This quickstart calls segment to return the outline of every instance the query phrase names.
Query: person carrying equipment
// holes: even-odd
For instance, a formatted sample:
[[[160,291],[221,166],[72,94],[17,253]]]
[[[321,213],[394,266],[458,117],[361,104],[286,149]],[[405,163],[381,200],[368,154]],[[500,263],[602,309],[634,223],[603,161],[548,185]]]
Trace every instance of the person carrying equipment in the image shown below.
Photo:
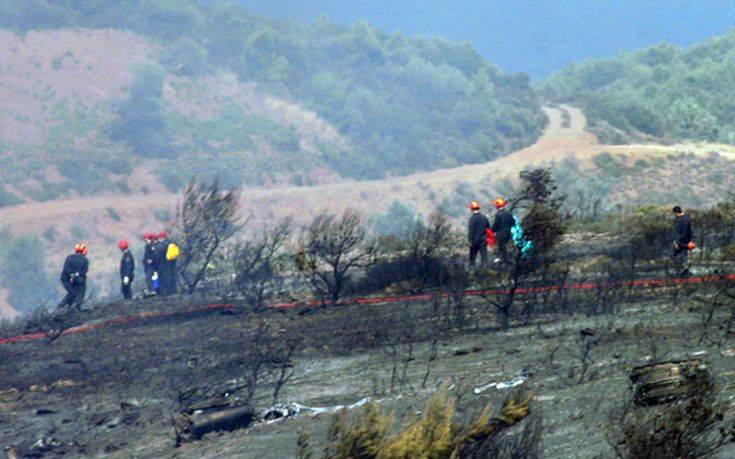
[[[161,283],[161,294],[164,296],[172,295],[177,293],[176,272],[176,261],[180,252],[179,246],[168,239],[167,231],[163,231],[158,235],[159,241],[157,245],[158,272]]]
[[[67,293],[62,301],[57,308],[65,308],[71,306],[75,306],[80,310],[86,293],[86,279],[89,265],[87,257],[88,253],[88,249],[85,244],[80,243],[75,246],[74,253],[70,255],[66,258],[60,278],[62,284]]]
[[[157,259],[156,250],[157,246],[156,241],[156,235],[152,233],[146,233],[144,236],[145,245],[143,261],[146,283],[146,296],[151,296],[157,294],[158,290],[157,286],[153,284],[158,284],[158,276],[156,272],[156,263]]]
[[[677,205],[672,210],[675,215],[673,251],[672,258],[675,265],[679,272],[680,277],[689,275],[689,268],[687,264],[688,260],[688,252],[696,247],[693,242],[692,220],[685,213],[681,207]]]
[[[123,252],[120,264],[121,288],[122,295],[126,299],[132,299],[132,284],[134,279],[135,263],[134,258],[129,249],[129,243],[125,240],[121,240],[118,244],[119,249]]]
[[[506,209],[507,201],[503,198],[499,198],[494,201],[494,205],[497,210],[492,226],[492,230],[495,236],[496,254],[497,258],[495,260],[496,263],[501,262],[506,263],[510,262],[508,251],[508,245],[512,238],[511,229],[515,226],[516,221],[512,213]]]
[[[490,224],[488,218],[480,212],[480,204],[476,201],[472,201],[469,207],[472,213],[468,223],[469,260],[470,266],[474,267],[476,258],[478,253],[480,254],[482,266],[486,267],[488,259],[487,247],[488,229],[490,229]]]

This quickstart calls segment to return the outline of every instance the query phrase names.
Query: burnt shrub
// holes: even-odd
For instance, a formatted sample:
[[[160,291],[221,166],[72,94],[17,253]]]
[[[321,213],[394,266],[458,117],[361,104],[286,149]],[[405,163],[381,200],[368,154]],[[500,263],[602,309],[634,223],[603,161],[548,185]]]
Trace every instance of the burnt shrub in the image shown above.
[[[687,399],[652,407],[638,407],[630,404],[612,416],[607,439],[613,447],[617,457],[627,459],[670,457],[683,458],[694,458],[709,457],[728,442],[733,440],[733,421],[724,419],[729,408],[728,404],[717,399],[712,381],[695,391]]]

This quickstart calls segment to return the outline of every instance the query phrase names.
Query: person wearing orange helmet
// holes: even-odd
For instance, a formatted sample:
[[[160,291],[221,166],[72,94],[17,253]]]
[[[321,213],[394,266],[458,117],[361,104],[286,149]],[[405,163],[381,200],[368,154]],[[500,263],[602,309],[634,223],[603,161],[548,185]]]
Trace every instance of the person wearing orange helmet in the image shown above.
[[[687,265],[688,261],[688,253],[690,247],[694,248],[693,239],[692,222],[690,218],[679,205],[673,207],[672,211],[675,216],[673,252],[672,257],[675,265],[679,271],[679,275],[682,277],[689,275],[689,269]]]
[[[74,249],[74,253],[68,256],[65,261],[60,278],[62,284],[67,293],[64,298],[58,306],[58,308],[66,308],[70,306],[75,306],[80,310],[86,294],[86,279],[89,265],[87,257],[88,253],[88,247],[82,243],[78,243]]]
[[[480,212],[480,205],[478,201],[472,201],[469,206],[472,214],[468,222],[469,262],[470,266],[475,266],[475,261],[478,253],[480,254],[482,266],[486,266],[488,261],[487,242],[487,230],[491,227],[488,218]]]
[[[494,200],[494,205],[497,210],[492,226],[492,230],[495,234],[496,248],[496,253],[497,257],[494,262],[502,262],[506,263],[510,261],[507,249],[511,238],[511,229],[515,224],[515,220],[511,212],[506,209],[507,205],[507,201],[501,197]]]
[[[121,291],[124,299],[132,299],[132,284],[134,279],[135,263],[134,258],[129,249],[129,243],[125,240],[120,240],[118,244],[119,249],[122,251],[122,257],[120,263]]]

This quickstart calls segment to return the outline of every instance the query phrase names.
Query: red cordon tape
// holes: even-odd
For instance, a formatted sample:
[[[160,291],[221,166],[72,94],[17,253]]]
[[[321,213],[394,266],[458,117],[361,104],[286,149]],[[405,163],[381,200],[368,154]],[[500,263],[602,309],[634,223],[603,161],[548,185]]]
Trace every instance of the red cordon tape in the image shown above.
[[[621,282],[599,283],[589,282],[533,287],[517,288],[514,293],[520,295],[558,291],[563,289],[574,290],[590,290],[614,286],[631,287],[658,287],[691,284],[711,283],[724,280],[735,281],[735,274],[729,274],[670,279],[644,279]],[[150,319],[192,315],[203,312],[216,311],[234,311],[237,306],[230,304],[212,304],[183,311],[167,312],[158,312],[150,311],[131,316],[123,316],[99,322],[72,327],[63,331],[62,336],[84,333],[114,325],[128,324],[137,321]],[[340,306],[357,305],[369,305],[429,301],[437,297],[445,298],[450,295],[445,292],[435,294],[425,294],[385,297],[359,297],[347,299],[340,302]],[[0,338],[0,345],[41,340],[47,338],[47,334],[40,332],[5,338]],[[321,305],[321,301],[312,301],[304,303],[294,302],[273,304],[269,306],[278,309],[290,309],[298,307],[315,307]],[[491,290],[469,290],[464,293],[469,296],[495,296],[507,294],[509,290],[493,289]]]

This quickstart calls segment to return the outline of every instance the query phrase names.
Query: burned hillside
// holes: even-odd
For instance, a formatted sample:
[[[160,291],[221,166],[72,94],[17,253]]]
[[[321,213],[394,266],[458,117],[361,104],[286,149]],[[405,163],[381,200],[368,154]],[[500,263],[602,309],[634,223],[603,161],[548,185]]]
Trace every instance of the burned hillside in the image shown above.
[[[696,230],[690,272],[683,274],[670,262],[672,218],[667,211],[648,207],[628,215],[605,214],[596,222],[573,220],[547,171],[537,170],[523,174],[519,194],[509,200],[533,248],[526,253],[515,243],[508,263],[468,269],[462,233],[439,211],[407,232],[372,238],[359,212],[322,213],[301,228],[290,221],[242,239],[243,224],[231,210],[237,203],[215,188],[191,187],[191,208],[181,211],[174,236],[184,250],[197,250],[181,268],[187,271],[189,289],[179,296],[121,301],[62,312],[38,312],[32,317],[3,324],[0,340],[0,441],[9,453],[22,456],[203,457],[414,457],[415,450],[434,450],[438,457],[638,457],[642,454],[728,457],[733,453],[731,387],[733,348],[732,202],[690,213]],[[667,396],[641,404],[640,369],[649,366],[682,373],[682,379],[656,376]],[[627,225],[635,232],[594,231],[598,227]],[[211,217],[222,220],[216,228],[195,223]]]

